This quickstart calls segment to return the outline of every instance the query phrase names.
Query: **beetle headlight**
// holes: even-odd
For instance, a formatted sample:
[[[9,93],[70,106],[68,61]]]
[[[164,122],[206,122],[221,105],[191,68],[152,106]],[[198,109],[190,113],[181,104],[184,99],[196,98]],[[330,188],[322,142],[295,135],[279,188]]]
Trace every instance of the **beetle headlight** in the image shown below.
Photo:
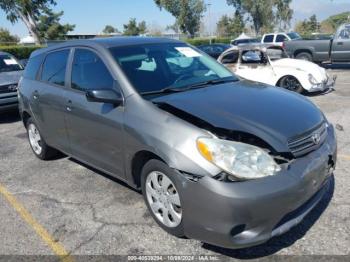
[[[275,175],[275,174],[281,170],[280,166],[278,165],[270,155],[260,148],[250,145],[242,143],[212,138],[199,138],[197,141],[197,147],[199,151],[204,158],[235,178],[245,180],[261,178]]]
[[[312,74],[309,74],[308,76],[309,78],[309,82],[314,85],[315,85],[319,84],[315,78]]]

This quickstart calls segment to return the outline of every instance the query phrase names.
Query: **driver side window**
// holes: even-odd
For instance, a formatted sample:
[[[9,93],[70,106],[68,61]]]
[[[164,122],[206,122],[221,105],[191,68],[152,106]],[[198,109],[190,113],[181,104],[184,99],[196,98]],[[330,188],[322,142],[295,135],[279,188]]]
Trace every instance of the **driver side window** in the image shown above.
[[[71,82],[72,88],[84,91],[90,90],[103,89],[112,89],[114,81],[110,73],[102,60],[94,52],[87,49],[76,49],[74,53],[74,58],[72,68],[72,73]]]

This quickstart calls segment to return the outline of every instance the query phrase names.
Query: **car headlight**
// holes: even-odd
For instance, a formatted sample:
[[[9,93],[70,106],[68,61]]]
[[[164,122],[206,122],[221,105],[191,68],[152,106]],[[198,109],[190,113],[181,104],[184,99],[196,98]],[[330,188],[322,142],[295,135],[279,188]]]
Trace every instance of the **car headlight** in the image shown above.
[[[197,147],[199,151],[204,158],[235,178],[237,178],[232,180],[245,180],[261,178],[275,175],[281,168],[268,153],[258,147],[242,143],[218,139],[216,138],[199,138],[197,141]]]
[[[309,82],[314,85],[317,85],[318,83],[314,76],[311,74],[308,75],[309,79]]]

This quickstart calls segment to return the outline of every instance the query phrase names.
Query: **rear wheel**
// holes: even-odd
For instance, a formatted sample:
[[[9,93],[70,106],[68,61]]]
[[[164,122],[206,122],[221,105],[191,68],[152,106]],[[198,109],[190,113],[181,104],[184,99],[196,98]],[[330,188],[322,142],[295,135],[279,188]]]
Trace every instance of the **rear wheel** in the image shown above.
[[[298,59],[312,62],[313,60],[313,58],[311,54],[306,52],[301,52],[303,53],[299,53],[296,57]]]
[[[278,86],[279,86],[288,90],[299,93],[302,93],[304,90],[302,86],[298,80],[293,76],[284,76],[280,81]]]
[[[36,124],[32,119],[33,118],[29,118],[26,123],[26,126],[28,138],[31,148],[35,155],[40,159],[44,160],[48,160],[54,157],[58,154],[58,151],[54,149],[47,145],[40,132]]]
[[[158,160],[150,160],[144,167],[142,171],[142,175],[141,179],[143,195],[148,208],[152,216],[161,228],[162,227],[166,232],[178,237],[184,237],[183,220],[183,211],[182,209],[180,193],[173,177],[175,175],[173,170],[169,168],[166,164]]]

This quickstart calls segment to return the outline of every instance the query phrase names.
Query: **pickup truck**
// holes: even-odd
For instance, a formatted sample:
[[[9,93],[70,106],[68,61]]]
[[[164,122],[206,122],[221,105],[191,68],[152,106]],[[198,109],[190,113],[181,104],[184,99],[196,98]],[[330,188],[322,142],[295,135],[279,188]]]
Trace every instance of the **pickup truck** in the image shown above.
[[[328,62],[350,62],[350,23],[340,26],[334,36],[331,40],[299,40],[289,41],[285,42],[285,48],[290,57],[310,61],[317,63]]]

